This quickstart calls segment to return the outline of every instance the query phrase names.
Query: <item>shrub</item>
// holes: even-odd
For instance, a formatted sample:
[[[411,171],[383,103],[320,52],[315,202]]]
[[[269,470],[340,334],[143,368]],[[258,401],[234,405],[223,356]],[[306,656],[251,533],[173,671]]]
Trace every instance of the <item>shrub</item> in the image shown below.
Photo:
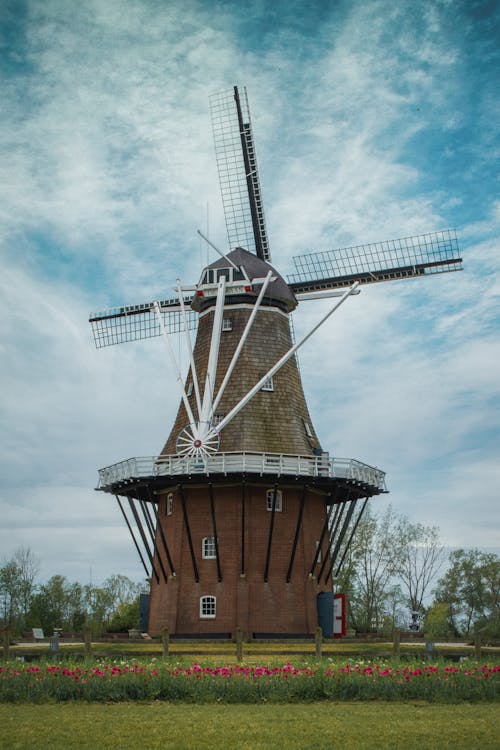
[[[449,606],[445,603],[435,603],[427,612],[424,621],[424,626],[423,626],[425,635],[429,640],[446,639],[450,637],[452,633],[448,622],[449,616]]]

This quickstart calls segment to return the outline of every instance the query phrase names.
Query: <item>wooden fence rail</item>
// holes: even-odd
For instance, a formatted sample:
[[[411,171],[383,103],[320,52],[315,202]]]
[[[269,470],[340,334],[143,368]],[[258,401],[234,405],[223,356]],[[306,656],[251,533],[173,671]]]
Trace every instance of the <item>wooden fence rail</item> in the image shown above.
[[[427,639],[408,642],[398,630],[394,631],[392,641],[376,642],[372,640],[340,640],[324,639],[321,628],[317,628],[315,634],[307,639],[296,640],[255,640],[244,642],[241,630],[237,630],[231,640],[192,640],[172,639],[169,629],[165,627],[159,641],[153,640],[145,641],[129,639],[92,642],[90,629],[83,633],[83,643],[53,637],[43,642],[21,645],[11,642],[10,632],[3,630],[2,644],[3,661],[7,661],[11,657],[33,659],[48,654],[51,658],[72,657],[110,656],[119,653],[124,656],[150,656],[161,655],[165,659],[172,657],[200,657],[235,658],[240,663],[244,658],[267,657],[334,657],[390,657],[398,659],[402,656],[419,655],[431,659],[444,655],[455,658],[466,655],[481,659],[486,650],[480,632],[475,635],[474,643],[461,641],[447,644],[435,643]]]

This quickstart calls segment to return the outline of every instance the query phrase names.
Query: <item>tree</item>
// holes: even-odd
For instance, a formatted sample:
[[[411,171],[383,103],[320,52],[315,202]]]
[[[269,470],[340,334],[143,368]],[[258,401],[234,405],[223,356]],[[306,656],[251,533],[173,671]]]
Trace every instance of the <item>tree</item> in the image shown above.
[[[99,586],[93,586],[89,584],[83,587],[83,597],[86,616],[86,627],[91,628],[93,635],[100,635],[106,628],[107,621],[113,610],[113,599],[111,594],[106,588]]]
[[[115,574],[108,577],[103,583],[103,587],[109,592],[115,608],[124,604],[129,604],[136,599],[137,596],[144,591],[144,584],[135,582],[130,579],[126,576],[121,574]]]
[[[379,630],[387,613],[387,605],[390,585],[401,554],[401,542],[399,534],[399,519],[390,507],[380,516],[373,515],[369,510],[365,513],[358,525],[351,547],[346,556],[339,578],[339,588],[345,592],[349,601],[349,615],[350,625],[359,631]]]
[[[449,557],[449,567],[445,574],[438,582],[435,593],[437,602],[447,604],[452,622],[455,629],[465,635],[469,635],[474,629],[475,624],[483,627],[489,623],[493,630],[497,627],[500,631],[500,559],[497,555],[490,553],[484,553],[477,549],[468,550],[460,549],[452,552]]]
[[[415,612],[423,612],[423,603],[426,596],[429,592],[437,574],[444,561],[444,548],[440,540],[438,527],[428,527],[418,523],[414,524],[409,522],[408,518],[402,516],[398,522],[399,546],[399,558],[395,567],[395,571],[406,595],[410,609]]]
[[[143,584],[134,582],[124,575],[115,574],[108,577],[100,587],[90,586],[84,586],[84,597],[87,614],[87,624],[94,633],[101,633],[105,630],[121,631],[138,626],[139,616],[139,595],[144,588]]]
[[[143,583],[138,583],[131,581],[128,577],[119,574],[110,576],[105,580],[103,586],[111,593],[113,604],[113,610],[110,615],[107,622],[107,629],[113,632],[125,631],[132,628],[139,628],[140,624],[140,594],[144,591],[145,587]]]
[[[107,629],[111,632],[123,632],[133,628],[139,629],[140,625],[140,597],[138,594],[133,601],[129,603],[123,603],[119,604],[113,613],[108,623]]]
[[[34,597],[29,614],[30,620],[34,626],[43,628],[45,632],[50,633],[56,628],[61,628],[66,631],[81,631],[84,625],[86,617],[83,596],[83,587],[78,583],[71,583],[62,575],[56,575],[51,577],[47,583],[41,586],[38,592]]]
[[[386,629],[399,623],[403,618],[401,607],[404,601],[411,611],[423,612],[425,599],[429,593],[444,556],[444,549],[440,541],[438,528],[410,522],[408,517],[395,513],[390,505],[383,514],[373,514],[369,509],[360,520],[352,544],[345,557],[339,576],[339,589],[345,592],[349,603],[348,611],[349,624],[359,630],[379,629],[383,622]]]
[[[21,546],[14,553],[13,560],[18,567],[19,573],[19,583],[18,598],[20,611],[24,621],[31,605],[32,599],[36,590],[36,580],[40,567],[40,562],[38,557],[33,554],[30,548]]]
[[[36,587],[35,582],[39,567],[38,561],[29,548],[19,547],[11,559],[0,568],[0,617],[4,626],[20,633],[26,626],[26,620]]]
[[[447,604],[436,602],[427,610],[424,621],[424,631],[425,635],[433,639],[440,638],[446,639],[450,637],[450,633],[453,634],[453,628],[450,627],[449,620],[449,609]]]
[[[402,628],[407,627],[408,615],[407,609],[404,605],[408,602],[399,584],[391,584],[387,590],[385,600],[386,623],[388,623],[389,636],[395,628]]]
[[[3,565],[0,569],[0,609],[2,626],[11,629],[15,629],[19,613],[19,604],[18,593],[20,586],[20,572],[16,563],[12,560]]]

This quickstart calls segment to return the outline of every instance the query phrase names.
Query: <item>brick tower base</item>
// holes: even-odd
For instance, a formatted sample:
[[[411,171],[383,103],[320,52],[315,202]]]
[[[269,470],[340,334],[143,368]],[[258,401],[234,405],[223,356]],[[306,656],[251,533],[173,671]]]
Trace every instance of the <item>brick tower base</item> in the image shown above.
[[[156,635],[167,626],[171,634],[228,634],[240,629],[248,638],[258,634],[312,634],[317,626],[316,600],[319,593],[332,590],[332,582],[327,527],[327,504],[332,503],[332,494],[304,485],[277,481],[271,477],[254,482],[180,484],[159,493],[154,568],[167,571],[167,579],[159,575],[151,584],[149,620],[149,634]]]

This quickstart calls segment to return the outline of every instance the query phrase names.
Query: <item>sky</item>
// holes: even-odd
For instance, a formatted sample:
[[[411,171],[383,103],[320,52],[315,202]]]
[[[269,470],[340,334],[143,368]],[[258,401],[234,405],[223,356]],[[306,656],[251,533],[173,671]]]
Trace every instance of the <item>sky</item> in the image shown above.
[[[0,7],[0,288],[1,415],[0,562],[24,545],[39,558],[42,581],[58,572],[80,582],[101,581],[114,572],[142,580],[142,567],[113,496],[95,491],[98,469],[129,457],[158,455],[171,428],[178,405],[164,348],[158,339],[95,350],[88,321],[90,311],[173,296],[175,281],[196,282],[205,263],[215,260],[195,231],[201,228],[220,248],[228,249],[213,147],[208,96],[236,85],[247,86],[273,263],[282,274],[293,272],[292,256],[456,227],[465,270],[430,278],[371,285],[343,305],[299,353],[301,372],[313,422],[324,448],[334,456],[355,458],[386,470],[389,493],[371,501],[374,510],[392,507],[415,522],[439,526],[444,545],[500,551],[500,434],[499,245],[499,4],[480,0],[289,0],[234,2],[227,0],[4,0]],[[317,322],[331,301],[303,301],[293,317],[297,337]]]

